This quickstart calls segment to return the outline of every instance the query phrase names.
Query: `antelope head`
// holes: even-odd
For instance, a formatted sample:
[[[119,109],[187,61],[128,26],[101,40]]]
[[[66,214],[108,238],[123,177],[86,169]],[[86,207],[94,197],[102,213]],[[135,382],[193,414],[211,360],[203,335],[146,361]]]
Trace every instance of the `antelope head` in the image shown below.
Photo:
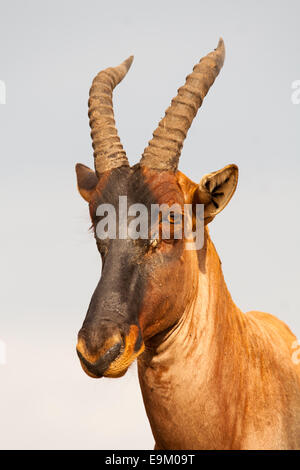
[[[154,339],[170,330],[180,321],[186,305],[193,297],[198,284],[193,274],[199,267],[199,250],[185,250],[187,239],[175,237],[177,229],[174,217],[160,218],[157,235],[136,239],[128,237],[98,239],[96,228],[102,217],[97,210],[102,204],[110,204],[118,209],[120,196],[126,196],[128,205],[141,204],[150,210],[153,204],[175,205],[182,212],[185,204],[203,204],[205,226],[224,208],[231,198],[237,185],[238,171],[236,165],[228,165],[224,168],[204,176],[197,185],[177,170],[183,142],[194,118],[205,97],[223,65],[225,53],[224,44],[221,38],[218,46],[197,64],[171,103],[137,165],[130,167],[115,126],[112,101],[112,91],[126,74],[134,57],[129,57],[121,65],[101,71],[95,78],[90,89],[89,114],[94,153],[94,171],[81,164],[76,165],[77,181],[80,194],[88,202],[98,250],[102,259],[102,274],[93,295],[82,327],[78,335],[77,352],[84,370],[90,377],[121,377],[130,365]],[[171,225],[170,235],[166,239],[161,236],[163,224],[167,222]],[[197,215],[193,212],[193,225]],[[201,251],[205,254],[205,246]]]

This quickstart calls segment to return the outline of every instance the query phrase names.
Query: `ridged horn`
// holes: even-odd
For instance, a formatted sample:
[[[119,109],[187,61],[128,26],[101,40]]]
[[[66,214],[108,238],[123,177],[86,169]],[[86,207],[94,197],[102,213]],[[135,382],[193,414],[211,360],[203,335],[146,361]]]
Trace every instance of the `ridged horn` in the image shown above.
[[[129,166],[128,160],[118,135],[115,123],[113,110],[112,95],[113,90],[121,81],[127,73],[133,61],[133,56],[131,56],[119,65],[119,66],[108,68],[98,73],[94,79],[90,89],[88,105],[89,109],[88,113],[90,120],[92,143],[94,151],[94,160],[95,170],[98,175],[108,170],[123,166]]]
[[[172,100],[171,105],[166,111],[164,118],[161,120],[141,158],[140,164],[147,167],[155,169],[176,171],[183,143],[188,131],[197,112],[202,104],[203,100],[219,73],[223,65],[225,56],[225,47],[222,38],[220,38],[217,48],[206,56],[193,68],[193,72],[187,76],[185,85],[178,89],[178,95]]]

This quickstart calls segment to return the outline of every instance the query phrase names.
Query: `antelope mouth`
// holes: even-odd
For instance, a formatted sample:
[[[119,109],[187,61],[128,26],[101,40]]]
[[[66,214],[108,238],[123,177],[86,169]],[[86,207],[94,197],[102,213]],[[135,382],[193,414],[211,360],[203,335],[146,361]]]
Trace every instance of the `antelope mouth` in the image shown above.
[[[137,325],[132,325],[129,330],[129,334],[125,336],[123,345],[119,352],[118,356],[112,361],[109,367],[105,371],[103,375],[105,377],[113,377],[117,378],[123,376],[127,371],[129,367],[134,361],[139,356],[144,352],[145,346],[143,341],[140,335],[139,329]]]
[[[139,356],[143,353],[145,346],[143,341],[140,336],[138,327],[135,324],[130,327],[129,333],[119,342],[115,344],[102,356],[94,362],[87,360],[77,347],[77,352],[82,368],[87,375],[93,378],[103,378],[101,377],[117,378],[122,377],[127,371],[129,367],[134,361]]]
[[[124,346],[121,342],[116,344],[112,347],[101,357],[94,363],[89,362],[82,354],[77,347],[77,354],[80,360],[81,365],[83,369],[90,377],[95,378],[101,378],[105,375],[105,371],[110,367],[110,365],[122,355],[124,350]]]

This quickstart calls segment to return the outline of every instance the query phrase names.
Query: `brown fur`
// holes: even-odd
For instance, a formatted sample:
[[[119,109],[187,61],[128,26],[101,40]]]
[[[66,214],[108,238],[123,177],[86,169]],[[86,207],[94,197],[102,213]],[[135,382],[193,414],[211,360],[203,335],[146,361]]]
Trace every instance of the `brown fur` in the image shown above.
[[[184,204],[204,204],[204,246],[199,250],[185,250],[187,240],[175,238],[175,221],[169,239],[162,239],[163,216],[159,223],[158,234],[147,240],[114,239],[97,240],[97,246],[102,258],[102,275],[93,295],[83,326],[79,332],[77,350],[84,371],[92,377],[118,377],[124,374],[131,363],[138,357],[139,378],[146,409],[156,443],[154,449],[300,449],[300,365],[295,365],[295,337],[284,323],[268,314],[257,312],[242,313],[234,303],[226,287],[219,258],[209,235],[207,225],[229,202],[236,188],[239,170],[234,164],[204,176],[198,185],[177,170],[182,145],[192,121],[221,68],[225,57],[224,43],[221,38],[216,49],[200,60],[179,90],[158,126],[138,165],[130,167],[116,130],[112,106],[112,91],[126,74],[132,62],[132,56],[117,67],[107,69],[97,75],[90,90],[89,111],[95,159],[95,172],[80,164],[76,168],[79,193],[89,204],[93,228],[97,226],[96,208],[103,202],[118,206],[118,195],[127,195],[130,204],[141,203],[150,208],[151,204],[179,204],[182,209]]]
[[[124,374],[131,363],[138,357],[139,377],[145,406],[156,443],[156,449],[300,449],[300,367],[292,362],[294,336],[285,324],[271,315],[259,312],[242,313],[234,303],[227,289],[223,276],[220,261],[206,226],[204,247],[198,251],[184,250],[184,240],[159,240],[157,246],[149,249],[138,263],[149,265],[147,276],[147,286],[144,292],[138,318],[139,327],[131,325],[125,339],[125,345],[121,353],[111,364],[104,374],[108,377],[118,377]],[[197,185],[180,172],[156,171],[145,167],[140,170],[143,183],[147,193],[155,195],[155,202],[173,204],[193,203],[199,199],[199,188],[203,188],[203,184]],[[92,357],[86,349],[85,343],[79,337],[78,348],[86,358],[94,361],[120,339],[112,336],[104,340],[96,355]],[[103,175],[90,195],[91,217],[109,179],[109,173]],[[236,180],[233,189],[227,183],[218,190],[225,194],[220,202],[220,210],[227,204],[235,189]],[[202,182],[216,174],[217,184],[224,180],[221,170],[204,177]],[[135,348],[140,327],[143,341],[136,352]],[[215,210],[208,195],[206,210]],[[206,223],[213,219],[214,213],[208,212],[206,216]],[[96,377],[82,364],[84,370],[91,376]],[[225,167],[225,177],[229,167]]]
[[[183,251],[187,280],[182,279],[180,293],[182,317],[167,334],[146,342],[146,351],[138,360],[140,382],[146,409],[158,449],[300,449],[300,368],[292,362],[292,344],[296,338],[284,323],[271,315],[258,312],[242,313],[233,302],[225,284],[219,258],[206,228],[204,248],[198,252]],[[179,172],[178,180],[187,201],[193,196],[196,185]],[[176,292],[176,274],[171,276]],[[164,318],[164,311],[159,314]]]

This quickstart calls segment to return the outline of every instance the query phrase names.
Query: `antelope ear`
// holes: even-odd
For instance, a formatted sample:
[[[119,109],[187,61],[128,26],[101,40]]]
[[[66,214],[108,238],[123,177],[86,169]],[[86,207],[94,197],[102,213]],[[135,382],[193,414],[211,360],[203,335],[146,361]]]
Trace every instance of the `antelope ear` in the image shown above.
[[[81,196],[88,202],[90,202],[93,193],[98,183],[98,179],[95,172],[86,166],[82,164],[78,163],[75,168],[76,169],[77,181],[78,189]]]
[[[204,222],[207,224],[212,221],[215,216],[227,205],[234,193],[238,182],[238,167],[234,163],[226,166],[222,169],[206,175],[202,178],[194,194],[194,199],[196,203],[204,204]]]

